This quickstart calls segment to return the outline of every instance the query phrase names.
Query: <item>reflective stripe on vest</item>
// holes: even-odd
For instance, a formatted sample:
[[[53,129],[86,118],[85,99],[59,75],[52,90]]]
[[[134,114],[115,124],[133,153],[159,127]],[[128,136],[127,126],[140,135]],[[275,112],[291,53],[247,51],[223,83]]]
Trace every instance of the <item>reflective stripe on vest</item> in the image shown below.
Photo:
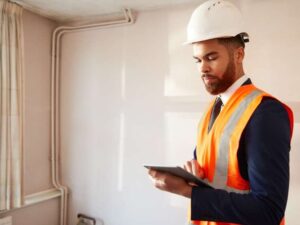
[[[248,193],[250,190],[241,190],[233,188],[227,186],[228,170],[228,150],[230,145],[230,141],[231,135],[234,131],[238,121],[240,120],[247,108],[250,103],[257,97],[263,93],[262,91],[258,90],[254,90],[248,95],[243,100],[232,114],[226,125],[223,130],[222,136],[220,138],[217,160],[214,178],[212,184],[213,187],[239,193]]]

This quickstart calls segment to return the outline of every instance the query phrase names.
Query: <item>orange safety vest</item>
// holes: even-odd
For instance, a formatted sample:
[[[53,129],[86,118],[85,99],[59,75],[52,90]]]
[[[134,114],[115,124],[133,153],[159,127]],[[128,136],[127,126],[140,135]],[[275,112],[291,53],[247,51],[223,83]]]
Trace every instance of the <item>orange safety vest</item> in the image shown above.
[[[272,97],[268,94],[256,88],[253,84],[241,86],[228,101],[216,119],[210,131],[208,133],[208,126],[213,105],[213,101],[210,106],[199,125],[197,147],[196,153],[198,163],[204,171],[204,181],[205,181],[215,188],[226,190],[230,192],[243,193],[250,193],[250,187],[249,182],[242,177],[239,170],[237,154],[241,135],[249,120],[257,107],[265,96]],[[202,221],[191,221],[191,224],[204,225],[238,225],[233,223],[229,223]],[[293,115],[291,109],[287,106],[283,104],[288,113],[291,125],[291,134],[293,129]],[[283,218],[280,225],[284,225],[284,220]]]

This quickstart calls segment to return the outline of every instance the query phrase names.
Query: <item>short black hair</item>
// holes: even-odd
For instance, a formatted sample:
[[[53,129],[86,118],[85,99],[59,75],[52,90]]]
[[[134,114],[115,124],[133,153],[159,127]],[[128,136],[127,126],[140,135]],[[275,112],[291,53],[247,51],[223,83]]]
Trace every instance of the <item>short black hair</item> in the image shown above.
[[[244,39],[242,35],[239,34],[233,37],[225,38],[218,38],[218,42],[223,45],[227,47],[232,47],[237,48],[241,47],[245,48],[245,43]]]

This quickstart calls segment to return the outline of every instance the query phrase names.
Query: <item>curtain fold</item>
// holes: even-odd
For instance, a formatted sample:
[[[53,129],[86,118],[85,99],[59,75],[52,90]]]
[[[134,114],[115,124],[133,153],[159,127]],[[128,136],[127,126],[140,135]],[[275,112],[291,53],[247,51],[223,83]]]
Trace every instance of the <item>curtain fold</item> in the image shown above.
[[[23,175],[23,87],[23,36],[22,13],[22,7],[4,0],[0,0],[0,210],[8,210],[14,208],[21,207],[23,203],[22,183]]]

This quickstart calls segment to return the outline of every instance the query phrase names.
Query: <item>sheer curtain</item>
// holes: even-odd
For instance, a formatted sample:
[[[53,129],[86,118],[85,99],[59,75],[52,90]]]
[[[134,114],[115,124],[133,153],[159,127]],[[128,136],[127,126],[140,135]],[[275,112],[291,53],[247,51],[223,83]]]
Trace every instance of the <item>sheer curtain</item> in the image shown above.
[[[0,120],[0,210],[7,210],[22,206],[22,180],[23,174],[22,170],[23,152],[23,96],[22,87],[23,83],[22,72],[23,74],[22,63],[23,40],[22,33],[22,8],[16,4],[1,0],[0,1]]]

